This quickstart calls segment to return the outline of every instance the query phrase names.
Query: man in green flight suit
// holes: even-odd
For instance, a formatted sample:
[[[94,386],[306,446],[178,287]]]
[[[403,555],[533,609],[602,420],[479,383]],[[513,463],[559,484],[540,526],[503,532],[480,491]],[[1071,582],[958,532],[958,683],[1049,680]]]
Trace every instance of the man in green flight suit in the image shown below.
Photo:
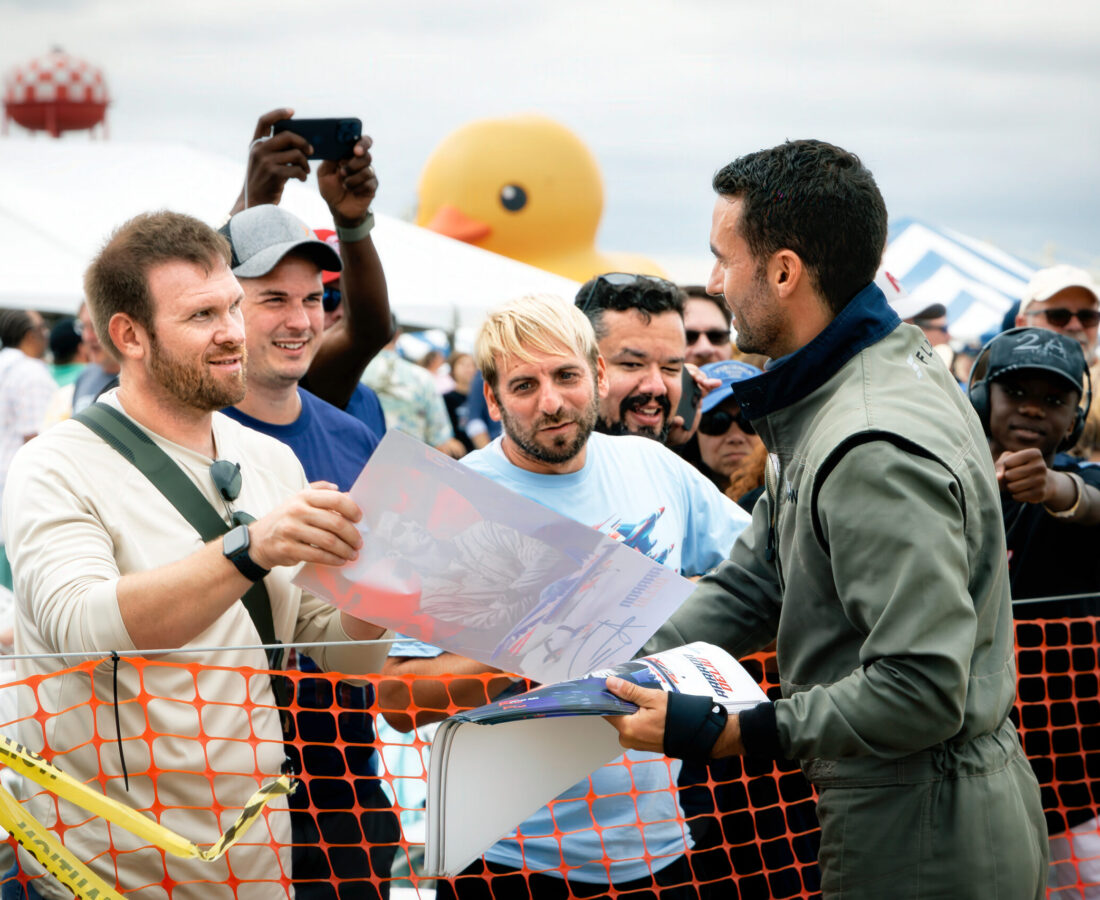
[[[901,323],[874,282],[886,238],[886,208],[871,174],[854,154],[820,141],[794,141],[738,159],[717,173],[711,242],[715,263],[707,290],[724,296],[733,313],[738,348],[772,358],[764,374],[736,384],[734,396],[770,451],[765,493],[727,561],[701,580],[696,591],[645,647],[648,651],[705,639],[741,656],[775,641],[783,698],[728,717],[710,701],[642,689],[613,678],[608,687],[642,707],[634,715],[612,719],[625,746],[689,758],[736,755],[797,758],[819,794],[821,888],[827,898],[1038,898],[1045,895],[1047,840],[1037,785],[1008,716],[1016,690],[1012,615],[998,489],[981,424],[920,330]]]

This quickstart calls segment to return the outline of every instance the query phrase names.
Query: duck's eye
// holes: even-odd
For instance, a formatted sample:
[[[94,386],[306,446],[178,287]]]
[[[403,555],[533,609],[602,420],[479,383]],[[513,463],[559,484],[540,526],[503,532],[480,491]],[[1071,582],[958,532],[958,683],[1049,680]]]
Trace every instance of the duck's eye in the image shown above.
[[[508,184],[500,190],[500,201],[505,209],[514,212],[521,210],[527,203],[527,195],[525,190],[517,185]]]

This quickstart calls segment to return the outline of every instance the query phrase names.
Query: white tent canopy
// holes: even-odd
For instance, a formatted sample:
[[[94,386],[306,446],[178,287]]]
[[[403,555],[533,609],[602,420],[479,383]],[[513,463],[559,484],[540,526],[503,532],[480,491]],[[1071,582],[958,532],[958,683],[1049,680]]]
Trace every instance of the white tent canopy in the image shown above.
[[[4,139],[0,141],[0,166],[4,173],[0,201],[0,306],[74,314],[81,300],[83,270],[113,228],[137,213],[164,208],[194,215],[216,227],[223,222],[243,183],[244,163],[175,143],[87,142],[76,139]],[[572,298],[578,286],[575,282],[389,217],[377,214],[374,239],[385,269],[391,305],[401,322],[449,330],[476,325],[488,309],[523,293],[544,292]],[[282,204],[314,227],[331,227],[331,217],[314,184],[291,181],[284,192]]]
[[[926,307],[938,303],[946,307],[951,336],[971,341],[1000,328],[1004,315],[1020,297],[1035,270],[1032,266],[990,244],[944,228],[938,228],[910,218],[891,223],[889,241],[883,259],[883,267],[898,279],[910,294],[921,299]]]

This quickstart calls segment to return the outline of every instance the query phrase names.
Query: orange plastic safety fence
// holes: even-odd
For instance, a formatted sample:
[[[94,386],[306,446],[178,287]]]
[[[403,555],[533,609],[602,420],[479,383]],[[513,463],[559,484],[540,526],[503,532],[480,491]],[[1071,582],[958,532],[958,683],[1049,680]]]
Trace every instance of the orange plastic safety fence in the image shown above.
[[[287,813],[277,801],[226,856],[214,862],[179,859],[27,783],[28,808],[68,846],[120,891],[176,900],[286,896],[292,880],[298,897],[321,900],[381,896],[390,884],[437,890],[440,896],[508,898],[535,895],[644,897],[801,898],[818,897],[817,834],[813,792],[794,763],[731,759],[679,771],[676,790],[682,814],[662,823],[645,820],[646,799],[635,778],[639,764],[616,762],[632,775],[627,790],[599,797],[589,786],[579,800],[593,808],[622,803],[643,817],[643,832],[662,824],[690,834],[695,846],[681,859],[652,855],[646,839],[626,846],[596,819],[605,870],[611,858],[659,870],[655,890],[647,877],[608,889],[572,877],[567,881],[523,867],[512,873],[491,862],[447,883],[425,879],[418,869],[428,742],[416,733],[381,741],[369,731],[380,704],[367,692],[327,675],[290,671],[292,736],[285,744],[264,671],[126,658],[117,663],[92,662],[0,688],[0,699],[14,700],[18,715],[5,729],[58,766],[121,802],[146,813],[195,843],[209,844],[232,822],[253,790],[279,773],[285,750],[297,765],[302,783]],[[1100,760],[1099,618],[1017,621],[1021,689],[1015,712],[1026,751],[1041,781],[1060,885],[1051,897],[1084,896],[1099,860]],[[370,691],[401,700],[405,719],[429,708],[411,703],[421,679],[369,677]],[[774,656],[761,654],[743,661],[771,695],[775,696]],[[564,800],[549,805],[555,826],[549,840],[571,846],[572,834],[555,823],[569,819]],[[457,696],[468,696],[472,678],[486,684],[493,676],[437,677]],[[434,719],[455,708],[436,702]],[[17,876],[24,883],[36,873],[32,866]]]
[[[1038,778],[1050,837],[1051,864],[1049,896],[1058,900],[1100,896],[1100,780],[1100,703],[1098,653],[1100,646],[1100,618],[1093,616],[1052,618],[1052,607],[1034,603],[1016,605],[1016,629],[1018,672],[1018,697],[1013,718],[1019,729],[1024,750]],[[1037,614],[1036,618],[1027,621],[1022,616]]]

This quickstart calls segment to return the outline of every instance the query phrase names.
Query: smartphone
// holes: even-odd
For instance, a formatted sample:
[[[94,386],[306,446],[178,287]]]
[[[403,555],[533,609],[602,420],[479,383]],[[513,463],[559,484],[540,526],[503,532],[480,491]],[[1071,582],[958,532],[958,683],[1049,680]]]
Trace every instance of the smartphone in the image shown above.
[[[674,415],[681,417],[685,428],[689,430],[694,422],[696,411],[701,399],[701,389],[686,366],[682,369],[681,376],[682,388],[680,401]]]
[[[309,142],[313,150],[308,159],[337,160],[350,158],[355,144],[361,137],[361,120],[357,118],[324,118],[322,119],[286,119],[275,122],[272,130],[276,134],[285,131],[290,131],[299,135]]]

